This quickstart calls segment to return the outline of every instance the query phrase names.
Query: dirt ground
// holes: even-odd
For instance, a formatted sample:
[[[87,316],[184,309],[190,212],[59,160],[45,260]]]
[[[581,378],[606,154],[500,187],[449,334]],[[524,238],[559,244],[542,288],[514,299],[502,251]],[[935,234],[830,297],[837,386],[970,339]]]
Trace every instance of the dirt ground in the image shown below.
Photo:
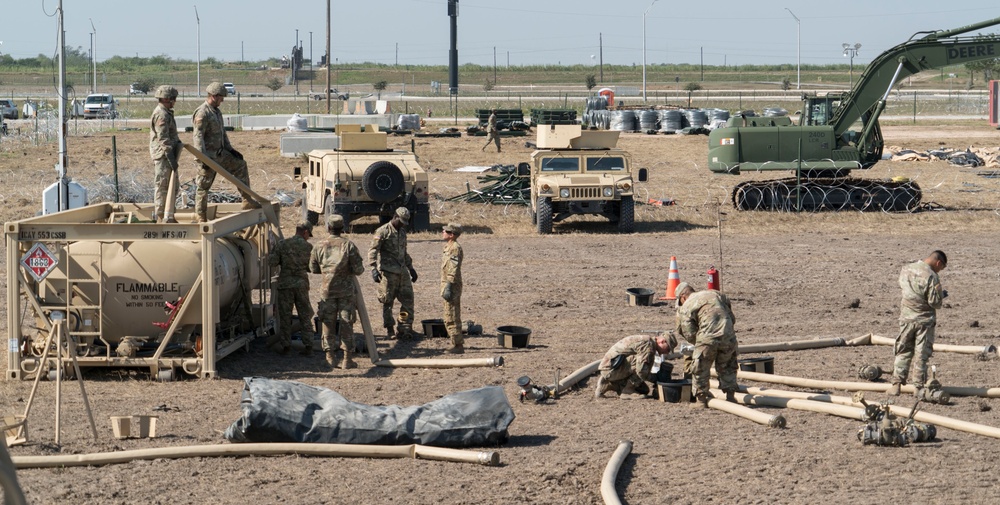
[[[463,316],[485,327],[485,336],[469,338],[466,357],[504,356],[504,367],[453,369],[375,369],[363,358],[359,370],[329,371],[320,357],[278,357],[260,342],[219,362],[219,379],[156,383],[143,372],[86,372],[86,384],[101,437],[91,441],[79,393],[70,383],[64,393],[62,446],[53,445],[54,384],[43,381],[30,418],[30,444],[10,449],[13,455],[74,454],[144,448],[222,443],[221,432],[238,417],[243,376],[264,376],[331,388],[354,401],[376,405],[418,405],[453,392],[491,385],[504,387],[516,415],[498,467],[419,460],[333,459],[290,456],[139,461],[102,467],[20,470],[19,478],[30,503],[600,503],[601,473],[621,439],[635,441],[615,486],[626,503],[995,503],[999,499],[1000,441],[939,427],[937,440],[900,449],[863,446],[856,437],[861,421],[785,409],[786,429],[769,428],[720,412],[649,400],[593,399],[594,377],[556,401],[541,405],[517,403],[517,378],[526,374],[539,383],[551,383],[557,370],[564,376],[596,359],[622,336],[672,327],[674,305],[627,306],[626,288],[651,287],[662,297],[670,256],[677,256],[681,279],[703,288],[706,270],[713,265],[722,271],[724,291],[733,299],[739,341],[744,344],[827,337],[855,337],[871,332],[893,338],[897,332],[899,267],[940,247],[950,256],[941,280],[951,294],[939,315],[938,343],[992,345],[1000,338],[1000,317],[995,298],[1000,280],[995,251],[1000,235],[998,180],[940,162],[883,162],[859,177],[913,177],[940,210],[903,214],[862,213],[785,214],[732,211],[728,191],[740,180],[786,175],[715,176],[706,170],[707,137],[625,135],[620,142],[651,175],[637,200],[673,198],[676,206],[637,206],[635,234],[620,235],[602,219],[573,219],[556,225],[552,236],[537,236],[524,207],[487,206],[443,201],[478,185],[474,175],[452,172],[455,167],[526,161],[531,151],[522,140],[505,139],[503,153],[480,152],[481,138],[416,139],[416,151],[430,174],[433,231],[410,235],[409,250],[421,279],[415,284],[417,320],[440,317],[438,277],[441,226],[452,220],[465,224]],[[0,144],[0,221],[22,219],[40,210],[40,190],[55,180],[56,145],[4,139]],[[892,350],[886,345],[773,353],[777,374],[853,382],[864,363],[891,368]],[[278,157],[279,132],[234,132],[230,139],[249,159],[252,187],[267,195],[298,190],[289,174],[302,160]],[[998,146],[1000,133],[984,125],[977,127],[886,127],[886,143],[912,148]],[[69,138],[70,176],[88,185],[111,173],[111,133]],[[998,386],[997,360],[939,351],[932,358],[945,385]],[[151,184],[146,132],[116,132],[119,171],[141,186]],[[1000,399],[955,398],[952,405],[928,405],[926,411],[997,427]],[[109,415],[159,414],[159,439],[112,439]],[[380,339],[379,352],[390,357],[442,355],[446,339],[422,339],[408,344]],[[21,413],[31,388],[31,382],[0,381],[0,414]],[[529,349],[498,348],[494,328],[503,325],[527,326],[533,330]],[[352,227],[349,237],[366,251],[375,223],[365,219]],[[300,210],[294,205],[283,208],[283,229],[290,234]],[[378,322],[373,283],[362,276],[371,317]],[[7,289],[0,289],[0,331],[7,333]],[[410,137],[392,137],[392,144],[409,149]],[[190,163],[182,163],[182,178],[194,177]],[[152,412],[157,405],[171,406],[170,412]]]

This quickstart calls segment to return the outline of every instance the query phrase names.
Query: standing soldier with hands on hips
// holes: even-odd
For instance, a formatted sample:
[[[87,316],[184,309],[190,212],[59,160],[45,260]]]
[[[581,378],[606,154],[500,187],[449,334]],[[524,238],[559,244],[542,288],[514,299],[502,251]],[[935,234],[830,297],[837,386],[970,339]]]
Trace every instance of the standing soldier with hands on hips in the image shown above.
[[[313,323],[314,312],[309,297],[309,268],[310,258],[313,246],[306,240],[312,237],[312,224],[307,221],[296,226],[295,235],[279,242],[269,254],[269,264],[272,268],[280,267],[278,279],[275,285],[276,291],[275,298],[279,327],[278,338],[282,347],[281,354],[286,355],[291,351],[291,316],[293,305],[297,311],[302,328],[301,333],[302,342],[305,347],[301,354],[309,357],[312,353],[314,328]]]
[[[390,221],[375,231],[368,254],[368,262],[374,282],[378,283],[377,300],[383,304],[383,322],[388,338],[397,337],[401,339],[410,338],[412,330],[414,298],[412,282],[416,282],[418,277],[407,251],[406,227],[410,218],[410,211],[404,207],[399,207]],[[392,314],[393,302],[398,299],[400,303],[399,324],[394,332],[394,320]]]
[[[441,295],[444,301],[444,324],[452,344],[447,352],[457,354],[464,353],[464,344],[461,326],[461,304],[462,284],[461,267],[463,259],[463,250],[457,239],[462,233],[461,225],[456,223],[449,223],[443,229],[442,234],[446,242],[442,252],[441,275]]]
[[[943,251],[935,250],[926,259],[906,265],[902,268],[899,279],[902,294],[899,321],[900,331],[895,341],[894,350],[895,355],[892,384],[887,393],[892,396],[899,396],[902,385],[906,383],[914,353],[919,352],[912,382],[916,389],[915,394],[922,398],[927,381],[927,365],[933,351],[936,325],[936,310],[940,308],[947,293],[941,286],[938,275],[947,265],[947,257]]]
[[[158,87],[155,93],[158,103],[151,117],[150,139],[149,150],[154,163],[155,177],[154,222],[177,223],[175,216],[175,207],[176,193],[168,200],[169,188],[172,184],[175,192],[179,188],[178,165],[178,158],[183,145],[178,136],[176,124],[173,113],[173,108],[179,92],[172,86],[163,85]]]
[[[219,108],[228,92],[221,83],[213,82],[207,88],[207,100],[197,108],[192,117],[194,147],[221,166],[249,188],[247,165],[241,153],[233,149],[224,128],[223,116]],[[208,193],[214,183],[216,172],[212,169],[199,163],[200,170],[197,181],[195,209],[199,223],[207,221]],[[250,194],[241,191],[244,210],[260,207]]]
[[[355,345],[353,338],[353,328],[356,310],[356,298],[354,277],[364,273],[363,260],[355,244],[341,235],[344,228],[344,221],[342,216],[335,214],[328,219],[327,228],[331,236],[323,243],[313,248],[309,265],[311,273],[320,273],[324,275],[318,314],[323,326],[323,337],[322,346],[325,353],[327,362],[331,367],[345,369],[357,367],[351,356]],[[338,346],[343,351],[344,359],[341,363],[337,361],[336,354]]]

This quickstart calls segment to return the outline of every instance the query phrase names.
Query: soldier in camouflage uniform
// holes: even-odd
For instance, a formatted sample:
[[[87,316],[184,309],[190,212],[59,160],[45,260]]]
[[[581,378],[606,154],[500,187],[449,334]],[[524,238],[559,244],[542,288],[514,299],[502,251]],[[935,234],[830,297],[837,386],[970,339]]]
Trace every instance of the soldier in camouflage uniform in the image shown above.
[[[388,337],[410,338],[412,330],[414,297],[411,283],[417,281],[417,274],[412,265],[412,261],[407,252],[406,226],[411,215],[408,209],[401,207],[396,209],[394,216],[390,221],[375,231],[368,255],[368,261],[373,279],[378,285],[377,300],[383,304],[383,322]],[[392,312],[393,302],[398,299],[400,303],[399,326],[395,332]]]
[[[172,184],[175,191],[179,188],[178,167],[178,160],[183,144],[179,139],[173,113],[173,108],[178,95],[177,90],[171,86],[164,85],[158,87],[155,93],[158,103],[151,117],[151,123],[149,149],[154,165],[155,180],[154,222],[176,223],[175,214],[175,198],[167,201],[168,189]]]
[[[462,282],[461,267],[463,259],[463,250],[457,239],[462,233],[461,225],[456,223],[449,223],[443,229],[442,235],[446,242],[443,249],[441,267],[441,295],[444,301],[444,324],[452,344],[447,352],[459,354],[464,353],[464,344],[461,326],[461,306]]]
[[[496,109],[493,108],[487,122],[486,130],[487,134],[487,141],[481,149],[482,152],[491,142],[495,143],[498,153],[501,152],[500,136],[497,127]]]
[[[644,397],[650,390],[645,381],[649,376],[656,354],[668,355],[676,344],[672,336],[633,335],[621,339],[608,350],[602,359],[598,369],[599,375],[595,395],[599,399],[609,391],[613,391],[623,399],[636,399]]]
[[[295,235],[279,242],[269,254],[269,263],[272,268],[280,267],[278,279],[275,285],[275,301],[279,326],[278,339],[282,347],[281,354],[286,355],[290,352],[292,327],[291,316],[293,305],[297,311],[302,328],[301,333],[304,350],[300,353],[306,357],[312,354],[314,328],[312,319],[314,314],[309,297],[309,269],[310,257],[313,247],[307,240],[312,237],[312,225],[307,221],[296,226]]]
[[[735,402],[735,393],[738,389],[737,378],[737,366],[738,344],[733,327],[735,320],[730,301],[726,295],[716,290],[708,290],[696,292],[685,282],[681,282],[675,289],[678,304],[676,333],[695,346],[692,356],[693,387],[698,402],[693,405],[706,407],[711,396],[709,389],[710,369],[714,363],[719,377],[720,387],[726,394],[727,401]]]
[[[923,260],[906,265],[902,268],[899,279],[902,294],[899,319],[900,331],[895,341],[894,350],[895,357],[892,384],[888,391],[889,395],[895,396],[900,394],[901,385],[906,383],[915,350],[919,352],[912,383],[916,388],[916,396],[921,397],[927,381],[927,365],[933,351],[936,323],[936,310],[941,308],[946,292],[942,289],[938,274],[947,264],[947,258],[944,252],[936,250]]]
[[[325,353],[327,362],[331,367],[345,369],[357,367],[351,356],[355,345],[353,338],[353,325],[355,320],[356,304],[355,284],[353,277],[361,274],[365,270],[363,260],[355,244],[341,235],[344,228],[343,216],[334,213],[327,221],[327,227],[331,236],[324,242],[312,250],[309,266],[310,272],[324,275],[319,306],[318,315],[323,324],[323,334],[322,347]],[[338,363],[336,353],[338,347],[343,350],[344,360]]]
[[[207,101],[196,109],[192,117],[193,129],[193,146],[217,163],[239,180],[249,187],[247,165],[241,153],[233,149],[224,128],[223,116],[219,108],[228,94],[222,83],[214,82],[207,87]],[[197,183],[195,208],[199,222],[207,221],[208,193],[214,183],[216,172],[198,162],[199,172]],[[250,194],[240,191],[243,199],[243,208],[248,209],[260,207]]]

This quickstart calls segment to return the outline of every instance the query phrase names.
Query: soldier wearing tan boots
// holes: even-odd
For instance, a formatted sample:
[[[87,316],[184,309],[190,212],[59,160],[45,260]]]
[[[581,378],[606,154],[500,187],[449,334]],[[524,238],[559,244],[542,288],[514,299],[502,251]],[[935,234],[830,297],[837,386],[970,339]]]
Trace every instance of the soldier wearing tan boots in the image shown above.
[[[714,364],[719,376],[720,387],[726,394],[726,400],[735,403],[735,393],[738,389],[737,372],[738,343],[734,330],[735,317],[732,311],[731,303],[726,295],[716,290],[696,291],[683,281],[674,289],[677,298],[676,333],[695,346],[692,356],[693,361],[692,378],[697,401],[694,406],[708,407],[708,400],[713,397],[709,391],[710,370]]]
[[[654,336],[648,335],[636,335],[625,337],[612,346],[601,360],[598,370],[600,375],[596,387],[595,396],[600,399],[610,390],[618,394],[620,399],[643,399],[652,392],[645,382],[650,375],[656,353],[666,357],[676,345],[676,339],[670,334]]]
[[[906,265],[902,268],[899,279],[902,294],[899,321],[900,331],[894,344],[894,369],[890,389],[886,392],[892,396],[900,395],[901,384],[906,384],[914,354],[918,352],[916,365],[915,363],[912,384],[916,387],[915,394],[922,398],[927,381],[927,365],[933,351],[936,325],[936,310],[940,308],[947,293],[942,288],[938,274],[947,266],[947,257],[943,251],[936,250],[923,260]]]
[[[222,83],[214,82],[207,87],[207,97],[205,102],[196,109],[192,117],[193,129],[193,146],[249,187],[247,165],[241,153],[233,148],[224,129],[223,116],[219,108],[228,94]],[[195,200],[195,209],[199,223],[207,220],[208,193],[214,182],[216,173],[213,169],[198,163],[199,172]],[[241,191],[244,209],[258,208],[259,204],[248,194]]]
[[[149,148],[154,165],[155,177],[154,221],[161,221],[167,223],[175,223],[175,208],[176,192],[179,187],[178,160],[183,144],[179,139],[173,109],[179,92],[172,86],[163,85],[158,87],[155,93],[158,103],[151,117],[150,139]],[[172,185],[174,193],[168,191]]]
[[[353,335],[353,327],[356,311],[356,298],[354,277],[364,273],[363,260],[356,245],[351,241],[341,236],[344,228],[344,221],[342,216],[334,214],[327,220],[327,228],[331,236],[321,244],[314,247],[308,267],[312,273],[320,273],[324,275],[321,291],[318,314],[323,326],[323,335],[322,346],[325,353],[327,362],[331,367],[344,369],[357,367],[351,356],[355,346]],[[343,360],[339,361],[336,354],[339,347],[343,354]]]
[[[464,352],[464,343],[461,325],[461,308],[462,280],[461,269],[463,258],[463,251],[461,245],[456,241],[462,232],[461,224],[449,223],[443,229],[442,233],[445,243],[442,254],[441,271],[441,295],[444,301],[444,314],[443,318],[446,330],[453,346],[447,350],[450,353],[460,354]]]

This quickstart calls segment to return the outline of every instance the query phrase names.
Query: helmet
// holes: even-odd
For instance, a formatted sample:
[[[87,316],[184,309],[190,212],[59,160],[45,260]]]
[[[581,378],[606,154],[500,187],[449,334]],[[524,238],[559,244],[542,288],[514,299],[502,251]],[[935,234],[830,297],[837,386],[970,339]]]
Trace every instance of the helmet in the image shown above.
[[[160,98],[172,99],[177,97],[178,93],[177,89],[171,86],[167,85],[162,85],[157,88],[155,93],[155,97],[159,99]]]
[[[206,90],[209,95],[216,95],[226,97],[228,93],[225,87],[221,83],[217,82],[213,82],[209,84]]]

